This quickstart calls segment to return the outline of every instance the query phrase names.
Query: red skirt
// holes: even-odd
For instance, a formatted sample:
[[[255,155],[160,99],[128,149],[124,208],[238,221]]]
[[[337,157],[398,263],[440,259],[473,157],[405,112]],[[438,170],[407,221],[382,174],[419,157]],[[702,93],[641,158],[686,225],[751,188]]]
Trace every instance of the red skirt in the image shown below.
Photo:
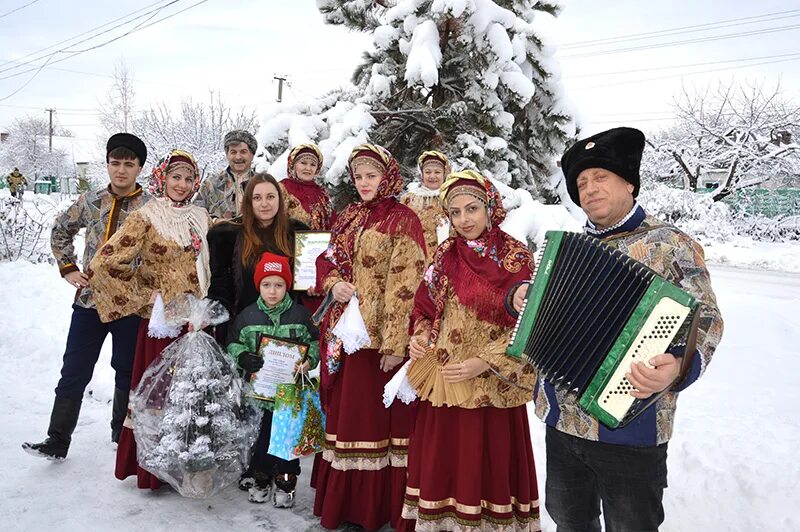
[[[133,475],[137,475],[137,488],[157,490],[163,484],[158,478],[139,466],[137,460],[137,449],[133,431],[129,426],[130,411],[119,440],[116,458],[115,475],[117,479],[123,480]],[[139,327],[134,361],[132,370],[131,391],[135,390],[148,366],[159,357],[162,351],[176,339],[169,338],[163,339],[152,338],[147,335],[149,324],[149,319],[143,319]]]
[[[397,531],[483,530],[504,531],[539,530],[538,490],[526,407],[465,409],[453,407],[434,407],[426,400],[419,404],[408,459],[408,478],[401,521]]]
[[[388,523],[395,527],[400,517],[405,486],[407,452],[414,407],[397,401],[388,409],[384,407],[382,400],[384,386],[397,370],[386,373],[379,369],[380,356],[376,350],[361,350],[351,355],[345,355],[342,365],[330,391],[326,422],[325,446],[313,479],[316,490],[314,514],[321,518],[321,526],[332,530],[344,523],[353,523],[367,530],[376,530]]]

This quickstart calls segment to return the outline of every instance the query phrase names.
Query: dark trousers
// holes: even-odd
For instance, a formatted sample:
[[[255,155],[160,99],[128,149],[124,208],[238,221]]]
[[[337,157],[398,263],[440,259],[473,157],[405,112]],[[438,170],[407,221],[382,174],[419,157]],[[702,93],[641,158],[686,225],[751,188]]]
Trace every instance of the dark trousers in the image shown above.
[[[90,381],[104,341],[108,334],[112,335],[112,353],[111,364],[115,371],[115,387],[126,391],[130,389],[131,375],[140,318],[136,316],[129,316],[107,323],[102,323],[96,310],[73,305],[73,312],[64,355],[61,376],[55,391],[57,397],[80,399]]]
[[[547,511],[557,525],[558,532],[597,532],[601,530],[599,518],[601,500],[606,532],[657,531],[664,518],[662,502],[663,491],[667,486],[667,444],[645,447],[610,444],[581,439],[561,432],[549,426],[546,430],[546,455],[547,467],[545,504]]]
[[[299,475],[301,471],[299,459],[288,461],[273,455],[268,454],[270,438],[272,418],[272,411],[265,410],[263,416],[259,433],[257,440],[252,449],[252,456],[249,469],[251,474],[258,472],[270,475],[282,474],[286,473],[290,474]]]

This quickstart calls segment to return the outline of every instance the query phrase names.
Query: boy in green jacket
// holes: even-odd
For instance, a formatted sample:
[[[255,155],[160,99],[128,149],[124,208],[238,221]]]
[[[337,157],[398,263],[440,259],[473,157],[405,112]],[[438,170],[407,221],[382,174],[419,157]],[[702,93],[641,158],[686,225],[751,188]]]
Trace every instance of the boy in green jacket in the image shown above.
[[[254,282],[260,293],[259,300],[243,309],[229,328],[227,351],[245,372],[248,377],[262,368],[264,361],[258,353],[258,343],[261,336],[266,335],[308,345],[306,357],[295,365],[295,372],[306,373],[319,363],[318,328],[312,324],[310,311],[301,305],[292,301],[287,292],[292,283],[292,275],[288,258],[270,253],[264,253],[255,269]],[[267,453],[269,446],[274,401],[257,400],[264,413],[258,438],[253,448],[250,466],[238,484],[241,490],[249,490],[249,501],[256,503],[264,503],[272,496],[274,507],[293,507],[297,477],[300,473],[299,459],[288,461]]]

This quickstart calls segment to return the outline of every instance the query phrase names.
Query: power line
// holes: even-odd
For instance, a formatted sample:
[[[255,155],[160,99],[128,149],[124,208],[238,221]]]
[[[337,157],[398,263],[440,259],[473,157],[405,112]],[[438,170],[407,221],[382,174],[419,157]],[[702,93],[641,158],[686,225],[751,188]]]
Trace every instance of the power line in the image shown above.
[[[585,90],[623,85],[628,84],[633,84],[658,80],[709,73],[714,72],[724,71],[763,65],[795,61],[800,60],[800,57],[776,60],[729,67],[692,72],[681,73],[663,76],[653,77],[605,84],[583,87],[573,88],[570,90]]]
[[[568,43],[559,47],[563,49],[589,47],[593,46],[646,39],[650,38],[718,29],[740,25],[765,22],[800,16],[800,9],[790,10],[732,19],[728,19],[714,22],[695,25],[677,27],[668,29],[625,35]]]
[[[5,60],[4,63],[14,62],[18,63],[22,60],[45,51],[55,48],[60,45],[76,39],[124,19],[158,4],[165,2],[166,0],[158,0],[158,1],[126,14],[122,16],[68,38],[23,56],[19,57],[14,60]]]
[[[0,98],[0,102],[7,100],[14,96],[22,90],[29,84],[33,81],[33,80],[38,74],[49,62],[51,58],[49,58],[46,62],[36,70],[36,73],[32,76],[24,83],[18,88],[8,95],[4,97]]]
[[[667,42],[661,43],[608,50],[561,56],[558,59],[571,59],[621,53],[627,52],[653,49],[688,44],[730,39],[792,30],[800,28],[800,24],[794,25],[784,26],[751,31],[726,34],[708,37]]]
[[[769,59],[795,57],[800,56],[800,51],[791,53],[757,57],[735,59],[723,60],[689,64],[665,66],[619,71],[592,73],[594,74],[582,74],[571,76],[566,76],[562,79],[574,79],[590,77],[601,77],[613,75],[621,75],[635,73],[665,70],[669,70],[679,68],[686,68],[731,63],[745,62]]]
[[[50,58],[59,53],[72,53],[68,48],[90,41],[98,37],[139,19],[144,18],[149,16],[145,22],[151,20],[154,16],[167,7],[182,0],[170,0],[168,4],[162,5],[128,20],[126,20],[101,32],[89,36],[68,46],[47,54],[25,61],[19,61],[19,59],[24,59],[33,55],[38,55],[41,51],[50,49],[58,45],[53,45],[13,61],[9,61],[17,64],[0,69],[0,73],[11,71],[36,62],[46,58]],[[75,37],[60,42],[67,42],[75,39]],[[126,15],[120,18],[126,18],[130,15]],[[164,0],[155,3],[163,3]],[[23,72],[16,75],[25,74]],[[108,25],[107,23],[100,28]],[[89,32],[84,32],[83,35]]]
[[[1,19],[12,14],[29,6],[38,2],[40,0],[33,0],[28,3],[11,10],[2,14],[0,14],[0,19]]]
[[[145,29],[200,5],[207,2],[209,0],[200,0],[194,4],[147,24],[143,23],[124,33],[107,41],[83,50],[70,52],[72,55],[53,61],[53,63],[58,63],[86,52],[100,48],[125,37],[135,32]],[[48,58],[46,62],[37,68],[30,69],[21,73],[15,74],[0,78],[0,81],[26,73],[36,69],[36,71],[26,83],[21,87],[9,95],[0,99],[0,103],[16,94],[31,82],[38,74],[50,61],[57,51]],[[175,0],[171,3],[174,3],[181,0]]]

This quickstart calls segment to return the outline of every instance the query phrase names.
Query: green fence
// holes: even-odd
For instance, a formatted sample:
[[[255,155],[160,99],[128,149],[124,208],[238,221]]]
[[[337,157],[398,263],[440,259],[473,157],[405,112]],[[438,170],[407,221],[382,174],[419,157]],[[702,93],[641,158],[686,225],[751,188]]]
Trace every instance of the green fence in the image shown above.
[[[786,216],[795,216],[800,215],[800,189],[790,188],[777,190],[759,189],[742,189],[722,200],[732,207],[735,211],[749,215],[754,215],[758,214],[772,218]]]

